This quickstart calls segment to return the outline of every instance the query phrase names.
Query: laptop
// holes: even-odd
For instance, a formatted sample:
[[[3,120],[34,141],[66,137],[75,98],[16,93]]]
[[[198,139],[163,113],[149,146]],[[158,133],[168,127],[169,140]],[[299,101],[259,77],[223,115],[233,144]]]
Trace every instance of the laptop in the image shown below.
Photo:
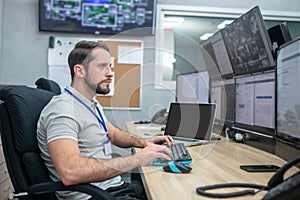
[[[189,146],[207,143],[211,140],[212,133],[212,129],[215,118],[216,104],[212,104],[208,103],[209,104],[187,103],[171,103],[167,120],[167,122],[164,134],[172,136],[176,144],[177,143],[183,143],[187,146]]]

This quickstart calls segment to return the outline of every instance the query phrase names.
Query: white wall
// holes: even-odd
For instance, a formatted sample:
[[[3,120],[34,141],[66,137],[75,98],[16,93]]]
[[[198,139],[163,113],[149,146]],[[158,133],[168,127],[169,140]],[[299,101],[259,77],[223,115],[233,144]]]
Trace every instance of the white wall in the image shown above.
[[[300,4],[298,0],[287,0],[289,1],[281,0],[250,0],[252,1],[246,0],[210,0],[212,1],[206,0],[157,0],[157,3],[162,4],[183,5],[189,5],[213,7],[220,7],[225,9],[228,8],[232,8],[251,9],[249,8],[256,6],[254,5],[259,5],[262,10],[288,11],[292,11],[299,12],[299,10]]]
[[[1,0],[0,3],[0,57],[0,84],[23,84],[33,86],[35,81],[40,77],[47,77],[47,56],[48,40],[49,36],[74,37],[95,37],[90,35],[82,35],[38,32],[38,0]],[[105,112],[110,120],[121,128],[125,128],[124,121],[133,120],[149,120],[152,113],[160,107],[168,107],[170,102],[175,100],[174,94],[170,91],[158,90],[154,89],[154,73],[154,67],[150,66],[145,66],[143,73],[143,82],[148,83],[142,87],[142,109],[138,111],[131,111],[109,110]],[[255,5],[259,4],[262,10],[294,11],[298,11],[300,5],[297,0],[290,0],[286,1],[280,0],[251,1],[241,0],[216,0],[212,1],[202,0],[158,0],[157,2],[161,4],[170,4],[206,6],[212,7],[216,6],[226,8],[240,8],[249,9]],[[152,51],[146,51],[144,56],[145,62],[149,63],[156,58]],[[145,46],[151,45],[155,42],[153,37],[142,38]]]

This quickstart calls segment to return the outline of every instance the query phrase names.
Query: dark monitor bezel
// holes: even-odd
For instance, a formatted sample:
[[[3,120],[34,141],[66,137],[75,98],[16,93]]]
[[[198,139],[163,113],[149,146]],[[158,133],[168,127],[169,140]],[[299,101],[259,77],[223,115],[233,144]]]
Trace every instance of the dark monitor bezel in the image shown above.
[[[270,128],[258,126],[254,125],[254,126],[246,124],[239,123],[235,122],[234,125],[234,127],[247,130],[250,132],[255,132],[268,135],[271,136],[275,136],[275,128]]]

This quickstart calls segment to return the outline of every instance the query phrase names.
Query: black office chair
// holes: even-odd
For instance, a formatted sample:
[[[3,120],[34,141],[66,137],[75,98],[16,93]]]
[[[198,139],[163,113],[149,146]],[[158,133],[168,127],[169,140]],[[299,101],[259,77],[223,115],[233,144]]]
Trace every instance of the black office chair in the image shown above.
[[[4,153],[9,174],[15,191],[14,196],[21,200],[49,199],[52,200],[56,199],[55,192],[58,191],[76,191],[85,193],[91,195],[93,199],[113,199],[112,195],[105,191],[95,186],[88,184],[79,184],[71,186],[65,186],[60,182],[53,182],[49,177],[48,171],[40,155],[36,137],[36,126],[40,113],[43,108],[55,94],[55,93],[40,89],[25,87],[27,86],[6,86],[0,90],[0,100],[5,101],[0,104],[0,131],[2,139]]]
[[[43,78],[39,78],[35,83],[35,84],[37,87],[38,88],[53,92],[56,94],[61,94],[61,90],[59,85],[55,81],[48,79]]]

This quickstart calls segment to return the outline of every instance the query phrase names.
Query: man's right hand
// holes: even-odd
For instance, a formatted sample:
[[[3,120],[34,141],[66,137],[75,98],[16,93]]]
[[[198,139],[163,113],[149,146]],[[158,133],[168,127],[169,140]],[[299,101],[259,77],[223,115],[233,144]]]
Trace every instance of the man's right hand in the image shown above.
[[[147,146],[136,154],[135,155],[136,158],[139,166],[145,166],[150,165],[155,158],[162,158],[167,160],[171,160],[172,153],[171,150],[164,145],[158,145],[150,143]]]

